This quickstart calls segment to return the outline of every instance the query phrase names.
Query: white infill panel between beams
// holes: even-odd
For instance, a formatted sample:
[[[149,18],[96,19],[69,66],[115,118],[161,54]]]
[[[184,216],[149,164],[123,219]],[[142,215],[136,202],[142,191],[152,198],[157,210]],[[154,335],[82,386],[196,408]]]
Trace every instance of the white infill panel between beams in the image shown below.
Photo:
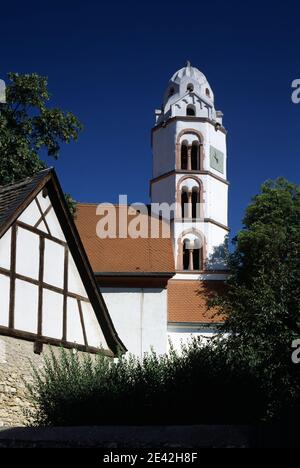
[[[0,275],[0,326],[5,326],[6,328],[9,324],[9,307],[10,285],[10,278],[1,274]]]
[[[17,278],[15,288],[15,301],[14,324],[14,328],[22,331],[26,331],[32,333],[37,333],[38,309],[38,286],[32,284],[25,281],[19,280]]]
[[[11,246],[11,229],[9,229],[0,240],[0,267],[7,269],[10,269]]]

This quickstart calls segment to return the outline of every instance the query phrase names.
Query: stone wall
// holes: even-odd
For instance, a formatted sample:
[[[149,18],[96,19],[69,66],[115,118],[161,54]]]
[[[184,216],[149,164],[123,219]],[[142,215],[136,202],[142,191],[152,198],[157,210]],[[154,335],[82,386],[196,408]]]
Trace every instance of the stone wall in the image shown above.
[[[0,335],[0,427],[11,426],[26,426],[30,421],[30,415],[34,407],[30,399],[26,384],[32,383],[32,368],[31,363],[37,368],[43,368],[43,355],[49,353],[50,346],[44,344],[41,355],[34,353],[34,342],[19,339]],[[60,347],[51,346],[55,354],[60,352]],[[80,357],[86,353],[78,351]],[[95,357],[94,353],[91,357]]]
[[[25,382],[29,383],[31,380],[31,372],[30,359],[36,367],[41,367],[43,362],[42,354],[40,355],[34,353],[34,343],[14,338],[8,337],[0,336],[0,426],[24,426],[29,420],[30,412],[33,407],[29,400]],[[47,346],[44,346],[43,353],[47,352]]]

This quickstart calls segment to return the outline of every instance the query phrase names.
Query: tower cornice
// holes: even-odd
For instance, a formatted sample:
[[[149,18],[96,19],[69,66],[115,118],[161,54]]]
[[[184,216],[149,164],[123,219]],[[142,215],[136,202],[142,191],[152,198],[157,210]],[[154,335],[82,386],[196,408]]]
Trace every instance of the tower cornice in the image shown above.
[[[228,180],[221,177],[217,175],[210,171],[204,170],[200,171],[194,170],[187,171],[189,170],[184,170],[176,169],[178,170],[174,170],[167,172],[156,177],[150,180],[150,185],[160,180],[168,177],[172,175],[180,174],[191,175],[206,175],[210,176],[227,185],[230,185],[230,182]]]
[[[154,132],[159,129],[168,126],[170,123],[178,121],[189,122],[202,122],[211,124],[215,129],[217,131],[219,131],[227,135],[227,131],[224,126],[223,126],[216,121],[208,118],[206,117],[184,116],[176,116],[168,118],[166,121],[161,122],[153,127],[151,131],[152,136]]]

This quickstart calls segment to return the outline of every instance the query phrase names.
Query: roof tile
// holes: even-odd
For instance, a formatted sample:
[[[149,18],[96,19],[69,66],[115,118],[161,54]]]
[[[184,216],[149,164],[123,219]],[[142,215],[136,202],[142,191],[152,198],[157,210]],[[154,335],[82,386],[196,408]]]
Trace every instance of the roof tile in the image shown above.
[[[28,196],[36,187],[39,182],[44,179],[47,173],[51,172],[51,168],[39,172],[33,176],[12,184],[0,186],[0,230],[15,212],[22,203],[26,200]]]
[[[169,322],[192,322],[215,323],[223,321],[220,316],[216,315],[217,309],[212,309],[208,310],[207,303],[207,299],[211,297],[211,293],[224,291],[224,282],[217,280],[202,281],[186,280],[177,280],[171,279],[168,283],[168,318]]]
[[[103,239],[98,237],[96,231],[96,225],[102,216],[96,214],[96,210],[97,204],[83,204],[79,203],[77,207],[76,222],[77,228],[95,274],[97,272],[174,272],[174,262],[172,244],[171,238],[152,238],[149,236],[146,238],[133,238],[129,237],[123,238],[118,237],[114,238],[107,238]],[[129,210],[126,206],[121,206],[115,205],[118,220],[122,209]],[[136,217],[137,213],[132,214],[128,214],[128,224]],[[145,214],[140,214],[147,221],[150,230],[150,216]],[[160,229],[162,225],[162,221],[160,221]]]

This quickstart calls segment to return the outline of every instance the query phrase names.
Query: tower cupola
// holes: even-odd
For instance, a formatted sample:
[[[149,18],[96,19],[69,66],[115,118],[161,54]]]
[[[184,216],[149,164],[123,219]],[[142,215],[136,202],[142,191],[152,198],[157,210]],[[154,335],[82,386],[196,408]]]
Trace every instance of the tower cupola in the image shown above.
[[[186,66],[176,71],[170,79],[164,95],[162,108],[156,112],[156,123],[158,124],[170,118],[179,116],[198,117],[205,117],[222,124],[220,112],[216,112],[214,105],[214,95],[212,89],[203,73],[197,68],[192,66],[188,60]]]

